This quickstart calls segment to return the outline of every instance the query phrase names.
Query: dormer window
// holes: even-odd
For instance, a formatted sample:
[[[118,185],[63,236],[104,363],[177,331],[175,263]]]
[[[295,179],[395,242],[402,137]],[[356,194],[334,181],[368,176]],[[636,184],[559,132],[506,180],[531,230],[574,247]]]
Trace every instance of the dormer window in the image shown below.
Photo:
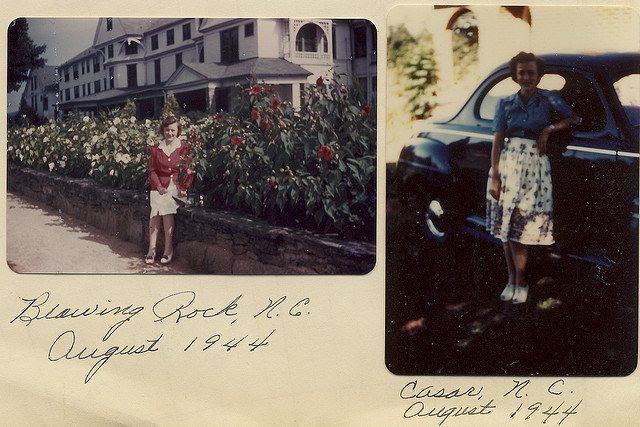
[[[125,54],[128,55],[136,55],[138,52],[138,46],[136,42],[130,41],[125,44]]]
[[[322,28],[317,25],[312,23],[308,23],[301,27],[296,36],[296,51],[301,52],[305,52],[328,53],[328,43],[327,38]]]

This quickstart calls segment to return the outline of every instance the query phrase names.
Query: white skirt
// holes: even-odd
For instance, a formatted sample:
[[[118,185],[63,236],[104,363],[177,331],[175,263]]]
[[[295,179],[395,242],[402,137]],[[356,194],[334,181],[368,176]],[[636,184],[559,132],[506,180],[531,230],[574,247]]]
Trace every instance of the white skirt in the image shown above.
[[[179,191],[172,179],[166,193],[161,195],[157,190],[152,190],[150,193],[150,204],[151,208],[150,219],[157,215],[161,215],[176,214],[179,206],[180,206],[175,199],[185,200],[185,198],[180,198],[178,195]]]
[[[540,156],[538,148],[535,140],[520,138],[511,138],[501,152],[499,168],[500,168],[501,188],[499,200],[495,200],[489,193],[491,181],[490,174],[487,185],[487,207],[486,228],[495,237],[504,242],[511,240],[527,245],[550,245],[554,243],[553,230],[553,211],[552,186],[549,160],[546,155]]]

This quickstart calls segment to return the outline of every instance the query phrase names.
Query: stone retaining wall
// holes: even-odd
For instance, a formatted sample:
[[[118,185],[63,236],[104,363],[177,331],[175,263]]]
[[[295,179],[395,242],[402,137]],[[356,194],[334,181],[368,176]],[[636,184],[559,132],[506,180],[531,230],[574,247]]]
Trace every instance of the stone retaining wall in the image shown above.
[[[230,211],[191,207],[180,208],[175,218],[174,243],[176,256],[183,257],[197,272],[219,274],[365,274],[372,270],[375,264],[375,245],[363,242],[342,240],[335,236],[313,234],[308,231],[270,226],[265,221]],[[8,190],[44,203],[86,222],[106,232],[140,245],[142,257],[148,244],[148,228],[149,212],[148,195],[134,191],[117,189],[101,186],[91,180],[65,177],[8,164]],[[159,246],[163,240],[161,231]]]

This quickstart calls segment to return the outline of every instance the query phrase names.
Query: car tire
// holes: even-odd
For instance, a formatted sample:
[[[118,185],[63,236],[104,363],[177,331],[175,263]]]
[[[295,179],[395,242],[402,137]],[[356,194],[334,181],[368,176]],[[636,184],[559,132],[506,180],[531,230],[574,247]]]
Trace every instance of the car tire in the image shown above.
[[[422,224],[424,236],[430,241],[441,244],[450,243],[453,239],[454,233],[454,229],[451,218],[451,215],[447,208],[447,204],[440,198],[430,198],[425,205],[422,214]]]

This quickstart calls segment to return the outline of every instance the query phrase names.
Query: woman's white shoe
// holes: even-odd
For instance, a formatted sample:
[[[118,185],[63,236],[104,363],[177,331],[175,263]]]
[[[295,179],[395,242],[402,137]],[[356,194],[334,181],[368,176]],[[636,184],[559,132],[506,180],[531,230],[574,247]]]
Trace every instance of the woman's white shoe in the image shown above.
[[[161,258],[160,262],[163,264],[167,264],[171,262],[172,260],[173,254],[173,250],[169,255],[165,255]]]
[[[507,284],[502,292],[500,296],[500,300],[503,301],[511,301],[513,297],[515,290],[515,285],[511,284]]]
[[[513,304],[519,304],[524,303],[527,301],[529,286],[527,285],[528,286],[520,287],[522,286],[517,286],[512,300]]]

